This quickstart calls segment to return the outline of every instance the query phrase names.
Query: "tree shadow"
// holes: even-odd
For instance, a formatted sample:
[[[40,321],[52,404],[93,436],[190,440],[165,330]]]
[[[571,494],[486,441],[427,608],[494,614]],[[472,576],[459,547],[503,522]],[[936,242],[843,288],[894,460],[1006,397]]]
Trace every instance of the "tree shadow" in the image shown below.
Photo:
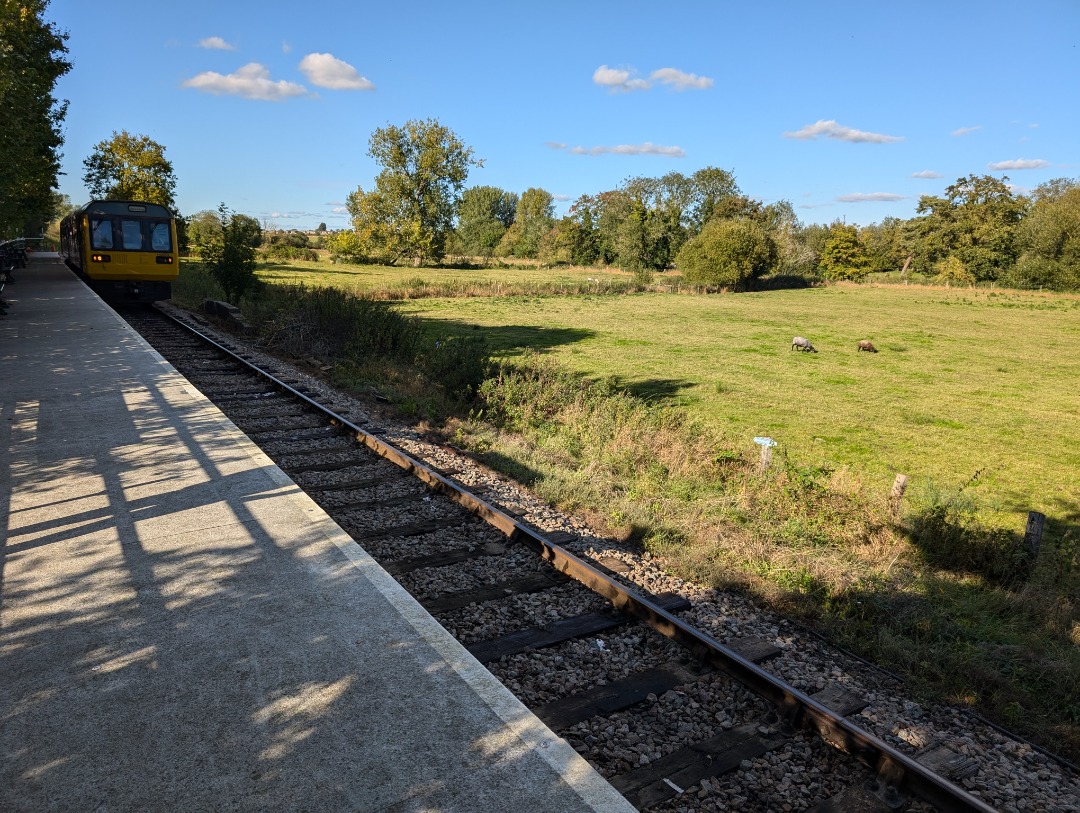
[[[482,330],[490,348],[496,352],[521,351],[529,349],[541,352],[560,346],[573,344],[593,337],[597,334],[593,330],[578,328],[555,328],[538,325],[524,325],[480,326],[449,319],[423,317],[423,323],[430,334],[448,336],[469,336],[475,331]]]
[[[654,378],[628,382],[621,379],[617,379],[618,386],[629,394],[639,399],[651,402],[666,402],[675,400],[680,393],[695,386],[696,382],[680,379],[658,379]]]

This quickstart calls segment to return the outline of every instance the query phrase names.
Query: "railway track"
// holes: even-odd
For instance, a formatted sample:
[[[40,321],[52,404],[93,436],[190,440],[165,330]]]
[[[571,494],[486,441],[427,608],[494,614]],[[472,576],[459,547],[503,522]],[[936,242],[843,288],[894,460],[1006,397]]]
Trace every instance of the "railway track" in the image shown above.
[[[326,404],[296,376],[264,372],[239,353],[156,311],[123,314],[132,326],[238,426],[488,668],[641,810],[995,811],[965,742],[914,736],[912,742],[894,734],[905,725],[882,719],[874,700],[896,693],[894,677],[853,660],[841,668],[814,665],[817,655],[794,648],[792,630],[776,626],[770,635],[746,634],[737,613],[672,592],[652,591],[650,569],[637,557],[599,548],[574,530],[542,529],[512,494],[484,482],[451,451],[428,463],[394,445],[368,416],[348,417]]]

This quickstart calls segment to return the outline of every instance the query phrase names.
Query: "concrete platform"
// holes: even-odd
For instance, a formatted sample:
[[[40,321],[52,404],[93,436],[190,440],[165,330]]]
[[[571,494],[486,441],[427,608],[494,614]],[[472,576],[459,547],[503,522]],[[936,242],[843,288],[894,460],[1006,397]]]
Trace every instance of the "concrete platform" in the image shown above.
[[[237,429],[53,257],[38,255],[3,294],[12,304],[0,331],[0,811],[528,811],[633,811],[633,807],[491,676]]]

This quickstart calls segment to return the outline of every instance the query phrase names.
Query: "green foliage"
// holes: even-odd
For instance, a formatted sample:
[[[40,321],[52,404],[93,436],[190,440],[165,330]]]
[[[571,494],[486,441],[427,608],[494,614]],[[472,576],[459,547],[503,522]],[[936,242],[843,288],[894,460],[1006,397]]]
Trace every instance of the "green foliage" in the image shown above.
[[[472,398],[487,378],[491,365],[489,348],[485,337],[481,334],[445,337],[430,343],[420,357],[419,364],[432,379],[442,385],[449,394],[457,398],[466,399]]]
[[[869,257],[860,239],[857,227],[837,221],[829,227],[829,235],[824,244],[820,261],[820,269],[826,278],[835,281],[843,280],[860,281],[869,273],[871,266]]]
[[[375,180],[375,189],[369,193],[359,188],[348,197],[347,205],[365,253],[371,256],[379,256],[392,264],[406,257],[419,267],[444,257],[447,240],[451,233],[459,196],[471,166],[481,166],[483,162],[473,159],[473,150],[465,145],[453,132],[434,119],[408,121],[403,127],[391,126],[375,130],[369,142],[369,155],[383,168]]]
[[[202,258],[206,266],[219,284],[230,302],[238,306],[244,296],[259,284],[255,274],[256,264],[255,248],[251,244],[251,236],[248,223],[232,212],[222,202],[217,212],[221,227],[220,233],[202,247]]]
[[[496,247],[509,227],[514,223],[518,204],[517,195],[492,186],[477,186],[464,190],[458,208],[458,225],[457,232],[463,252],[472,255],[488,257],[493,255]]]
[[[714,220],[707,223],[699,235],[687,242],[680,251],[676,260],[677,266],[688,284],[708,288],[724,288],[737,291],[746,289],[750,282],[768,272],[776,264],[777,252],[775,242],[762,225],[752,220]]]
[[[112,137],[95,145],[94,150],[83,162],[85,169],[83,179],[93,198],[145,201],[165,205],[171,209],[175,208],[174,195],[176,180],[172,165],[164,156],[165,148],[145,135],[136,136],[124,131],[114,132]]]
[[[929,562],[935,566],[963,573],[976,574],[996,583],[1014,584],[1026,578],[1031,570],[1020,533],[1006,528],[987,525],[978,518],[977,503],[962,487],[954,490],[942,488],[932,481],[927,481],[912,494],[906,520],[911,536]],[[970,482],[979,478],[977,472]]]
[[[538,188],[530,188],[523,193],[517,204],[515,218],[499,242],[495,254],[501,257],[513,256],[523,258],[537,258],[542,241],[554,224],[553,196],[545,190]]]
[[[196,213],[186,218],[188,241],[189,248],[197,254],[201,255],[206,246],[221,241],[221,220],[217,211],[205,210]]]
[[[360,364],[375,359],[413,363],[423,338],[422,327],[418,321],[397,313],[386,303],[356,296],[334,288],[312,288],[302,285],[276,285],[266,287],[260,297],[245,310],[245,315],[256,328],[267,344],[298,357],[314,357],[335,361],[351,361]]]
[[[1035,189],[1033,205],[1020,226],[1019,237],[1022,252],[1015,268],[1005,275],[1005,281],[1017,287],[1028,288],[1046,288],[1060,290],[1080,290],[1080,180],[1058,179]]]
[[[966,267],[958,257],[951,255],[934,264],[934,281],[940,284],[970,286],[975,284],[976,280],[975,275],[970,271]]]
[[[349,230],[342,230],[329,235],[325,238],[325,244],[330,254],[332,261],[339,262],[361,263],[367,261],[366,247],[357,232]]]
[[[1007,178],[999,180],[990,176],[969,175],[947,188],[945,198],[925,196],[920,199],[917,210],[922,216],[911,224],[916,263],[924,271],[949,256],[954,256],[980,281],[996,281],[1011,268],[1019,253],[1018,228],[1024,212],[1025,202],[1013,196],[1005,182]]]
[[[57,186],[63,141],[62,124],[67,112],[67,102],[57,100],[53,94],[57,80],[70,70],[71,64],[67,59],[66,34],[59,32],[53,24],[44,20],[47,0],[0,0],[0,123],[0,223],[0,239],[34,235],[56,216],[56,199],[51,191]]]

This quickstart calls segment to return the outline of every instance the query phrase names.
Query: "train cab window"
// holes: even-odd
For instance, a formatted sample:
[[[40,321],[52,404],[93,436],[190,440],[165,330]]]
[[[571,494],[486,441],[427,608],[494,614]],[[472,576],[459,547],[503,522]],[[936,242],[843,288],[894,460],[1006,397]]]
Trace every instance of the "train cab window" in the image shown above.
[[[155,251],[171,251],[171,237],[168,223],[155,223],[151,225],[151,248]]]
[[[142,225],[141,221],[135,220],[121,220],[121,229],[123,240],[123,250],[140,250],[142,247]]]
[[[112,224],[109,219],[92,219],[91,224],[92,242],[91,247],[94,249],[113,249],[113,239]]]

